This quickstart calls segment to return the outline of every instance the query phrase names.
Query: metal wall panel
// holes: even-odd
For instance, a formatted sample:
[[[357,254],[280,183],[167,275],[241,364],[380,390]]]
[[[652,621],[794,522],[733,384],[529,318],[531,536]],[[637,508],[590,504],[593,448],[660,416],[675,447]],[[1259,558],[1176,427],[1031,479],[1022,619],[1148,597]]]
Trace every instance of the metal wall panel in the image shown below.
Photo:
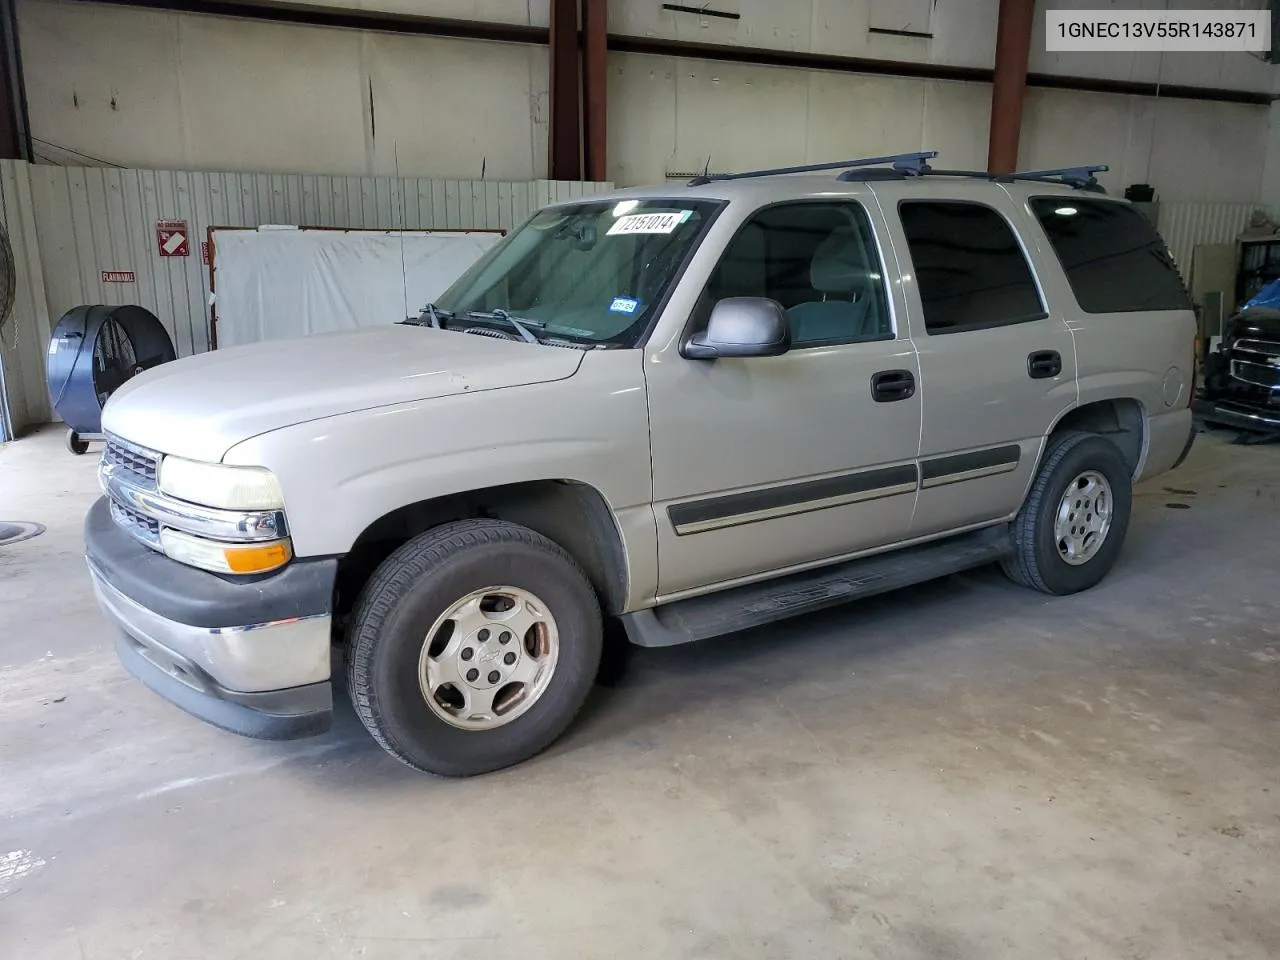
[[[610,183],[504,182],[409,178],[188,172],[49,166],[2,160],[0,167],[4,222],[9,228],[16,256],[21,248],[28,294],[13,329],[6,332],[5,371],[16,426],[51,420],[43,369],[50,319],[85,303],[138,304],[154,312],[165,325],[181,357],[209,349],[208,270],[200,250],[209,227],[278,224],[368,229],[512,228],[545,203],[595,193]],[[190,230],[188,258],[158,256],[156,220],[186,220]],[[102,271],[133,271],[135,283],[103,283]],[[23,229],[15,230],[13,224],[25,196]]]
[[[0,384],[5,393],[0,399],[0,419],[5,421],[0,436],[18,434],[29,426],[47,421],[51,416],[44,372],[45,353],[51,332],[44,288],[44,273],[38,246],[32,193],[24,162],[0,160],[0,219],[12,248],[15,272],[15,297],[11,315],[0,335],[0,364],[3,368]]]
[[[1158,229],[1182,272],[1184,280],[1189,283],[1194,248],[1200,244],[1233,242],[1248,224],[1250,218],[1256,210],[1266,210],[1264,205],[1251,203],[1185,202],[1160,202],[1158,217]]]

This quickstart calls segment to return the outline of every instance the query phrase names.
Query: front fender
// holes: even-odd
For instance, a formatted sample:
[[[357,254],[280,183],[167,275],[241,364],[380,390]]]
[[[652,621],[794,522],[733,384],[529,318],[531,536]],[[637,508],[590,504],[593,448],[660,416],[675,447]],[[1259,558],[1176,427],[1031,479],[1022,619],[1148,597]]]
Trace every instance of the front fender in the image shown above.
[[[371,523],[392,511],[423,500],[507,484],[544,480],[571,480],[591,486],[601,494],[625,531],[649,510],[652,497],[647,413],[640,351],[597,351],[587,354],[578,374],[566,380],[453,396],[350,413],[278,429],[235,445],[223,462],[265,466],[275,473],[284,492],[286,515],[296,554],[301,557],[343,555]]]

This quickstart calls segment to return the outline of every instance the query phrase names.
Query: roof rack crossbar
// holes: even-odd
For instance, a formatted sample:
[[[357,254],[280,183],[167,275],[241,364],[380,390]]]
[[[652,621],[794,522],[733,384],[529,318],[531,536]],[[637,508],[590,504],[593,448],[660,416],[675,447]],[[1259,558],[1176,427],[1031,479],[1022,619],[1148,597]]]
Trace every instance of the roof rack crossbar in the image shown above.
[[[849,169],[868,166],[891,165],[894,169],[913,176],[927,173],[929,169],[927,161],[937,156],[937,150],[920,152],[787,167],[727,174],[719,174],[696,177],[688,183],[694,186],[708,183],[779,175]]]
[[[1092,186],[1097,184],[1095,173],[1109,171],[1109,166],[1105,164],[1097,164],[1063,168],[1026,171],[1021,171],[1008,175],[1014,180],[1029,180],[1058,181],[1074,186]]]

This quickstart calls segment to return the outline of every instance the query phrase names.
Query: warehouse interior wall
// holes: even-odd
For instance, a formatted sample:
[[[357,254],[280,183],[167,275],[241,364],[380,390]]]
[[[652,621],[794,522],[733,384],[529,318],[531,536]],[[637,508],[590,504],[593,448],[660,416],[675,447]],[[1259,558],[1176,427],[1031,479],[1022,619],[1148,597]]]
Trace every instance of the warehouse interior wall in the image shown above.
[[[539,44],[485,42],[272,23],[53,0],[20,0],[18,12],[34,148],[45,162],[154,168],[525,180],[547,176],[548,50]],[[936,148],[950,167],[985,167],[990,91],[988,83],[857,74],[614,52],[609,55],[609,179],[624,185],[650,182],[710,166],[726,170]],[[1028,90],[1020,150],[1023,167],[1107,161],[1109,188],[1150,181],[1165,199],[1248,202],[1260,199],[1270,116],[1267,106],[1033,87]],[[987,69],[994,56],[996,0],[715,0],[714,9],[740,14],[739,21],[671,12],[658,3],[612,0],[610,34]],[[1033,43],[1031,72],[1267,92],[1276,83],[1272,66],[1244,54],[1049,54]],[[547,25],[547,0],[369,0],[367,8],[540,27]],[[933,39],[888,35],[882,30],[914,30]]]

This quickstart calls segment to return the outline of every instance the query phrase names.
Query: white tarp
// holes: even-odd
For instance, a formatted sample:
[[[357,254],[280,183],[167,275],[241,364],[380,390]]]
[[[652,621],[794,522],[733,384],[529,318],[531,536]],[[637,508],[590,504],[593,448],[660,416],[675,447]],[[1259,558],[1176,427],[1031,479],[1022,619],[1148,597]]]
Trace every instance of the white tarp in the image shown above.
[[[255,230],[214,230],[214,281],[217,343],[220,347],[397,322],[417,314],[423,305],[435,299],[502,236],[496,232],[436,232],[312,230],[287,227],[261,227]]]

